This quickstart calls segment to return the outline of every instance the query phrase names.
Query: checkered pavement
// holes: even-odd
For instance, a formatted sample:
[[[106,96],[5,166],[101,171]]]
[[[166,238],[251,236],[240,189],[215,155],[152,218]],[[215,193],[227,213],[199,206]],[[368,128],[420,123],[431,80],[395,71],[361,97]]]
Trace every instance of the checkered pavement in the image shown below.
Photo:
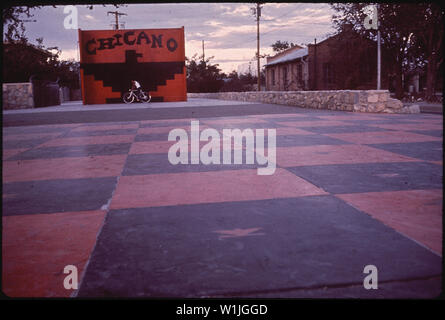
[[[257,165],[170,165],[167,155],[172,143],[167,140],[169,131],[175,128],[190,130],[190,119],[183,119],[9,127],[3,128],[3,187],[2,274],[3,292],[12,297],[68,297],[74,293],[63,288],[64,265],[76,265],[82,280],[77,296],[100,297],[194,297],[267,295],[277,291],[358,284],[363,283],[363,266],[374,263],[379,269],[379,280],[388,283],[410,279],[428,279],[441,276],[442,233],[442,117],[437,115],[359,114],[327,111],[310,113],[274,114],[194,119],[200,121],[200,129],[247,128],[275,128],[277,132],[277,169],[272,176],[257,175]],[[433,296],[438,293],[427,288],[423,294]],[[362,292],[365,297],[374,293]]]

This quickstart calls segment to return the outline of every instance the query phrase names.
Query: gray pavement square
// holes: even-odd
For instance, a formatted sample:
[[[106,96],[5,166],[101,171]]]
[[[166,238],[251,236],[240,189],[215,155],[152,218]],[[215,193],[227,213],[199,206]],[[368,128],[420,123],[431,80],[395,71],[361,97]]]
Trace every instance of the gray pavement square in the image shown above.
[[[75,137],[82,137],[95,136],[116,135],[132,135],[136,134],[137,130],[137,128],[133,128],[135,129],[119,129],[103,130],[99,130],[77,131],[73,131],[73,130],[63,135],[64,138]]]
[[[312,134],[308,135],[276,135],[276,146],[279,147],[305,146],[322,145],[346,145],[351,143],[343,140],[334,138],[320,134]],[[265,140],[265,146],[268,146],[268,140]],[[308,128],[304,128],[305,131]]]
[[[242,164],[234,164],[234,149],[231,152],[231,164],[223,164],[222,159],[223,155],[221,150],[220,157],[221,164],[210,164],[206,165],[200,164],[190,164],[190,155],[188,160],[189,164],[178,164],[174,165],[169,162],[168,156],[166,153],[148,154],[132,154],[128,155],[122,174],[123,176],[154,174],[169,173],[194,172],[203,172],[225,170],[248,169],[255,169],[259,167],[263,167],[254,162],[254,164],[246,164],[246,156],[244,150],[242,153]]]
[[[311,197],[165,207],[112,210],[108,215],[87,269],[78,297],[211,297],[215,295],[235,296],[249,293],[319,286],[363,284],[363,267],[372,263],[379,268],[379,281],[392,281],[420,277],[433,277],[441,274],[441,258],[370,217],[332,196]],[[421,287],[417,290],[425,295],[436,296],[438,291],[429,287]]]
[[[24,148],[24,149],[28,148],[32,148],[37,146],[51,139],[51,137],[46,137],[48,138],[29,139],[23,140],[9,140],[3,141],[2,148],[5,149],[17,149]]]
[[[287,168],[286,169],[298,176],[327,191],[334,194],[371,192],[405,190],[438,189],[442,188],[442,177],[443,173],[442,166],[426,162],[400,162],[398,163],[370,163],[303,166]]]
[[[389,131],[389,130],[363,125],[357,126],[359,125],[349,125],[345,126],[317,126],[305,127],[304,130],[316,133],[324,134],[337,133],[353,133],[368,132]]]
[[[85,145],[63,146],[53,146],[36,148],[27,150],[7,159],[10,160],[21,160],[44,159],[56,158],[77,157],[104,155],[128,154],[132,143],[115,143],[113,144],[93,144]]]
[[[413,131],[409,131],[411,132],[419,134],[427,135],[435,137],[443,137],[443,130],[417,130]]]
[[[399,143],[372,144],[368,145],[372,147],[377,148],[417,159],[435,161],[443,161],[443,141],[429,141],[427,142],[421,142]]]
[[[3,191],[4,197],[2,203],[2,216],[52,213],[84,211],[91,210],[100,210],[103,205],[106,205],[111,196],[117,182],[117,177],[107,177],[103,178],[63,179],[3,183]]]

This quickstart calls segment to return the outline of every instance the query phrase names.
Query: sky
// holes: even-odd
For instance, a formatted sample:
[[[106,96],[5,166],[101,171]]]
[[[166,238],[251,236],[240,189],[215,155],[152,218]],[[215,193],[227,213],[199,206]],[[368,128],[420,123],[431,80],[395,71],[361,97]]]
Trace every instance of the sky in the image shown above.
[[[184,26],[185,30],[185,38],[186,56],[190,58],[195,54],[202,55],[202,40],[204,40],[206,58],[214,56],[210,63],[219,65],[223,72],[228,73],[234,70],[245,70],[251,61],[253,71],[256,66],[255,54],[257,46],[256,37],[256,20],[251,10],[255,5],[251,3],[164,3],[160,4],[129,4],[116,9],[120,12],[128,14],[120,18],[120,22],[125,24],[124,29],[176,28]],[[332,26],[331,19],[333,12],[328,3],[265,3],[261,11],[260,30],[260,54],[274,54],[271,45],[278,40],[292,42],[299,45],[313,43],[315,37],[319,42],[335,32]],[[58,46],[62,51],[61,58],[79,60],[78,45],[78,30],[65,29],[63,22],[68,13],[64,13],[64,6],[48,6],[33,10],[35,22],[25,22],[26,34],[31,43],[36,43],[35,39],[43,36],[45,47]],[[96,30],[111,29],[114,22],[114,16],[107,15],[107,11],[116,11],[115,7],[111,5],[105,6],[97,5],[91,10],[84,5],[76,5],[78,12],[78,27],[84,30]]]

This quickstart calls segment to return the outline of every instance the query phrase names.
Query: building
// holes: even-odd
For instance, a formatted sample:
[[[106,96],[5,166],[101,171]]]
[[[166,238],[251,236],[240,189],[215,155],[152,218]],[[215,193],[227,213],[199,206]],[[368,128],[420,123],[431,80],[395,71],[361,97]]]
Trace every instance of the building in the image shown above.
[[[122,96],[131,86],[131,80],[137,80],[142,86],[145,91],[149,91],[153,101],[187,101],[184,36],[184,28],[160,29],[91,30],[79,30],[80,61],[81,84],[83,104],[100,104],[122,102]]]
[[[340,33],[315,44],[310,44],[305,48],[297,46],[286,50],[268,59],[266,66],[266,89],[274,91],[313,90],[335,90],[356,89],[363,90],[376,88],[377,76],[377,50],[375,42],[361,37],[350,28]],[[388,78],[382,76],[382,88],[387,88]],[[382,65],[382,75],[387,74],[384,69]]]
[[[307,61],[308,59],[308,50],[298,45],[277,54],[277,55],[267,58],[266,69],[265,71],[266,75],[266,90],[277,91],[284,91],[307,90],[309,86],[309,69]]]

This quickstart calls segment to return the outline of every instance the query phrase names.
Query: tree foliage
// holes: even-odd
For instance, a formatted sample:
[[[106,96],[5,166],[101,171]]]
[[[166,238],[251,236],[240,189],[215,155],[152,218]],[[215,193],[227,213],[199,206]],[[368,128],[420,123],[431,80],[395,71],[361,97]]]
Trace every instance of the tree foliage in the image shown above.
[[[35,46],[28,43],[24,43],[20,41],[5,43],[3,47],[3,82],[9,83],[18,82],[29,82],[32,75],[42,80],[55,81],[59,81],[59,84],[73,88],[79,88],[79,63],[73,60],[67,61],[60,61],[59,56],[61,52],[57,47],[46,48],[43,44],[43,38],[36,41],[40,44]]]
[[[45,47],[43,43],[43,38],[36,38],[36,45],[30,44],[26,36],[24,23],[30,18],[32,18],[35,10],[43,7],[41,6],[15,6],[3,8],[2,12],[4,36],[3,51],[3,82],[28,82],[31,76],[50,81],[59,81],[59,85],[75,88],[79,88],[79,63],[73,60],[63,61],[60,60],[61,50],[57,47]],[[124,5],[121,4],[112,4],[117,8]],[[94,5],[85,6],[92,11]]]
[[[7,7],[2,10],[3,26],[5,40],[10,41],[14,41],[27,42],[27,39],[25,35],[25,29],[24,22],[27,20],[24,18],[30,18],[33,16],[32,11],[40,6],[19,6],[17,7]]]
[[[196,53],[191,59],[186,58],[187,80],[187,88],[188,92],[218,92],[224,84],[223,77],[224,79],[224,74],[221,73],[221,69],[218,68],[219,64],[211,64],[210,61],[213,57],[208,58],[205,60],[202,59],[202,56],[198,58]]]
[[[247,72],[239,75],[234,69],[225,79],[224,85],[220,91],[229,92],[238,92],[251,91],[256,90],[257,81],[257,77]]]
[[[443,19],[444,11],[442,7],[433,3],[380,3],[378,7],[378,17],[382,48],[388,54],[389,64],[392,68],[389,72],[394,74],[396,82],[396,96],[400,99],[403,95],[402,76],[415,68],[424,65],[429,65],[427,70],[429,74],[428,78],[435,79],[437,71],[442,64],[443,38]],[[337,3],[330,6],[337,12],[332,18],[334,26],[340,31],[347,25],[351,25],[356,32],[370,39],[376,40],[377,31],[372,29],[366,29],[363,22],[369,13],[369,3]],[[427,92],[434,93],[434,81],[427,82]]]
[[[278,53],[290,48],[291,48],[297,45],[291,42],[290,44],[288,41],[284,41],[278,40],[276,42],[271,45],[273,51]]]

